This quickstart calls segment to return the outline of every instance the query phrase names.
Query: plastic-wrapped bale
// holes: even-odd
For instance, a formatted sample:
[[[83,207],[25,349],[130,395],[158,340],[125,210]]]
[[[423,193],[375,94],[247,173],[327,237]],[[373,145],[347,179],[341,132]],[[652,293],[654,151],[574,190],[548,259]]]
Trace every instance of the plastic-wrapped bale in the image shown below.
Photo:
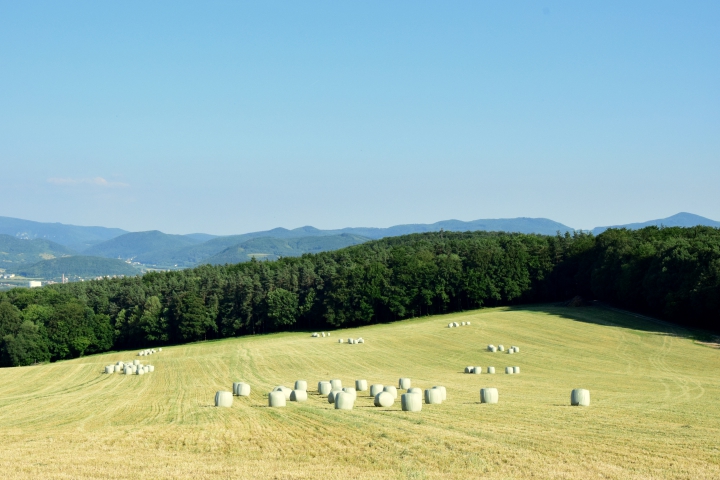
[[[515,346],[510,347],[513,349],[515,353],[519,353],[519,347]]]
[[[514,372],[514,371],[513,367],[506,367],[505,369],[505,373],[508,374],[513,374]]]
[[[139,351],[138,356],[145,356],[145,353],[144,352],[140,352]]]
[[[338,343],[342,343],[341,344],[343,343],[343,339],[341,337],[339,340],[338,338]]]
[[[316,332],[312,334],[311,337],[315,338],[319,336],[317,332]]]
[[[448,323],[448,328],[453,328],[454,324],[453,326],[453,323]]]
[[[342,381],[339,379],[333,379],[329,381],[332,387],[332,390],[341,390],[342,388]]]
[[[325,339],[325,335],[326,336],[324,332],[323,331],[321,335],[323,339],[324,337]]]
[[[133,372],[131,367],[129,366],[125,366],[124,369],[123,373],[126,375],[131,375]]]
[[[471,322],[467,321],[469,322],[466,322],[466,325],[469,326],[471,325]]]
[[[147,365],[143,367],[145,373],[149,373],[150,371],[150,367],[151,366]]]
[[[138,365],[140,364],[140,361],[138,360],[133,360],[133,365],[137,366]]]
[[[115,364],[122,367],[124,367],[125,363],[123,361],[119,361]]]
[[[590,406],[590,394],[589,390],[583,389],[573,389],[571,393],[571,406]]]
[[[372,384],[370,388],[370,396],[375,397],[380,393],[384,391],[384,385],[380,384]]]
[[[121,372],[123,369],[123,367],[119,365],[114,365],[114,371],[117,372]]]
[[[336,395],[335,402],[335,409],[347,410],[351,410],[353,409],[355,397],[351,394],[347,392],[340,392]]]
[[[332,390],[328,395],[328,403],[334,403],[336,398],[338,394],[342,392],[342,390]]]
[[[441,393],[441,400],[444,401],[447,399],[447,394],[446,387],[442,386],[434,386],[433,389],[438,389]]]
[[[296,380],[294,387],[295,390],[298,390],[307,391],[307,381],[303,380]]]
[[[463,321],[462,323],[461,321],[461,326],[465,326],[466,324],[467,323]]]
[[[402,389],[406,390],[410,388],[411,388],[411,380],[410,378],[402,377],[404,378],[400,378],[398,384],[399,384],[399,388]]]
[[[135,373],[138,375],[144,375],[145,373],[145,372],[144,368],[140,367],[138,367]]]
[[[403,411],[416,412],[421,411],[422,407],[422,396],[417,393],[406,393],[401,395],[401,406]]]
[[[303,402],[307,400],[307,391],[305,390],[300,390],[296,389],[291,391],[290,397],[290,401],[301,402]]]
[[[351,338],[348,338],[348,339],[347,343],[350,344],[354,344],[355,342],[355,340]]]
[[[286,407],[286,399],[284,393],[281,391],[274,391],[269,393],[268,397],[268,401],[269,407]]]
[[[480,399],[481,403],[496,404],[498,403],[498,392],[497,388],[481,388],[480,391]]]
[[[354,387],[343,387],[342,391],[345,393],[350,394],[353,398],[353,400],[354,402],[357,396],[357,393]]]
[[[162,348],[160,348],[159,347],[158,352],[162,352]]]
[[[507,354],[514,354],[514,350],[513,348],[509,348],[507,351]]]
[[[397,390],[394,386],[387,385],[389,386],[384,386],[383,391],[390,393],[393,397],[395,399],[397,399],[398,395]]]
[[[374,405],[377,407],[389,407],[393,405],[395,398],[388,392],[383,391],[378,393],[378,394],[374,396]]]
[[[232,391],[233,395],[238,395],[237,390],[238,385],[242,382],[233,382],[232,387]]]
[[[148,365],[148,372],[154,372],[155,367],[152,365]]]
[[[248,397],[250,396],[251,388],[249,384],[243,382],[239,382],[237,388],[237,395],[240,396]]]
[[[497,349],[501,352],[505,350],[503,345],[498,345]]]
[[[329,331],[328,333],[327,331],[327,336],[330,337],[331,336]]]
[[[487,350],[490,352],[494,352],[496,351],[496,347],[493,345],[488,345]]]
[[[513,369],[513,374],[519,374],[520,372],[520,367],[518,366],[512,367]]]
[[[328,381],[322,381],[318,382],[318,393],[321,395],[328,395],[332,389],[332,384]]]
[[[426,389],[424,393],[425,393],[425,404],[442,404],[442,392],[438,389]]]
[[[472,366],[466,366],[465,369],[465,373],[473,373],[473,371],[474,367]]]
[[[357,343],[360,344],[364,344],[365,342],[363,338],[359,338],[358,340],[357,338]]]
[[[453,322],[454,326],[455,327],[459,327],[459,324],[457,322]]]
[[[495,374],[495,368],[491,366],[489,367],[487,367],[487,373],[490,374]]]
[[[105,366],[104,373],[107,374],[113,374],[115,371],[115,366],[111,365],[107,366]]]
[[[226,391],[217,391],[215,397],[215,407],[231,407],[233,403],[233,397],[232,392]]]
[[[422,395],[422,389],[415,387],[411,388],[410,387],[407,391],[407,393],[417,393]]]
[[[478,366],[474,367],[472,373],[477,374],[481,374],[482,372],[482,367]]]
[[[368,389],[368,385],[367,380],[362,379],[360,380],[356,380],[355,383],[355,387],[356,391],[367,391]]]
[[[286,400],[288,400],[290,399],[290,395],[292,391],[292,390],[287,387],[283,386],[276,386],[273,391],[282,391],[285,396]]]

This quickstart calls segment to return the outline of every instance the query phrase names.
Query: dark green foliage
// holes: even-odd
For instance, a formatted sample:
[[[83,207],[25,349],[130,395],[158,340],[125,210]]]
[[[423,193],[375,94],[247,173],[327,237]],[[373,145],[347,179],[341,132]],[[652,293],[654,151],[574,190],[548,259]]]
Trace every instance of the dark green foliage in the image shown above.
[[[59,278],[63,275],[90,278],[101,276],[126,275],[127,276],[138,275],[140,271],[122,260],[98,257],[86,256],[73,256],[41,261],[32,265],[19,267],[17,270],[21,275],[32,278],[47,278],[45,279]]]
[[[24,327],[23,339],[37,335],[45,339],[52,360],[72,357],[117,348],[132,348],[293,329],[317,330],[369,324],[417,316],[490,306],[571,299],[576,294],[685,324],[720,330],[720,230],[707,227],[681,228],[648,228],[636,231],[611,229],[596,237],[581,233],[550,236],[481,232],[454,233],[440,232],[387,238],[339,250],[267,262],[254,260],[233,265],[212,266],[133,277],[52,286],[34,290],[16,289],[0,295],[0,334],[13,336],[3,351],[11,351],[25,320],[38,327],[36,334]],[[28,355],[6,353],[5,363],[21,364]],[[16,351],[34,351],[28,346]]]

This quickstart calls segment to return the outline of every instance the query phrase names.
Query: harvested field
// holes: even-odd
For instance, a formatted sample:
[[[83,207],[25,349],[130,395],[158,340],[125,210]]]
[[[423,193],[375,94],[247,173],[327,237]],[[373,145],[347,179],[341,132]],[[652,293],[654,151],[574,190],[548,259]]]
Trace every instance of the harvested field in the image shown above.
[[[308,333],[274,334],[163,348],[163,353],[153,357],[154,372],[143,376],[102,374],[105,366],[134,357],[128,352],[105,354],[48,365],[0,370],[0,470],[5,478],[358,478],[604,478],[627,479],[669,478],[720,479],[720,351],[694,343],[685,333],[602,307],[539,307],[488,309],[333,332],[332,338],[310,338]],[[447,388],[447,400],[440,404],[422,404],[422,412],[402,412],[399,398],[391,408],[376,408],[368,392],[358,392],[353,411],[337,410],[316,392],[317,381],[338,378],[351,387],[358,378],[373,384],[396,385],[399,377],[410,377],[414,387],[427,389],[439,384]],[[521,351],[510,358],[522,369],[522,375],[465,375],[465,365],[501,365],[509,357],[487,351],[487,344],[518,345]],[[310,386],[306,403],[288,402],[285,408],[268,408],[267,393],[278,384],[292,387],[297,378],[305,378]],[[235,397],[231,408],[214,408],[214,396],[218,390],[230,390],[237,380],[252,385],[250,397]],[[593,399],[590,407],[570,407],[571,389],[588,388]],[[479,388],[497,387],[500,401],[497,405],[479,404]],[[370,341],[361,348],[350,348],[334,339],[362,336]],[[448,322],[472,321],[472,328],[447,329]]]

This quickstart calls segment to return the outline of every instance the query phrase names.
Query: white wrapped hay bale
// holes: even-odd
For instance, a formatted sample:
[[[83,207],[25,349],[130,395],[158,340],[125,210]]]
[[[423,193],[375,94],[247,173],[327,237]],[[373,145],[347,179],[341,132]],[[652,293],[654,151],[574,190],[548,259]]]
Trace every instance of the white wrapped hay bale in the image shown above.
[[[158,352],[162,352],[162,348],[160,348],[159,347]]]
[[[422,395],[422,389],[416,387],[412,387],[407,390],[407,393],[417,393]]]
[[[402,389],[406,390],[410,388],[411,388],[411,379],[409,378],[404,377],[399,379],[399,388]]]
[[[332,389],[332,384],[328,381],[320,381],[318,384],[318,393],[321,395],[328,395]]]
[[[241,396],[248,397],[250,396],[251,389],[249,384],[243,382],[239,382],[237,388],[237,396]]]
[[[138,367],[135,373],[138,375],[144,375],[145,373],[145,372],[144,368],[140,367]]]
[[[123,367],[119,365],[114,365],[114,371],[117,372],[121,372],[123,369]]]
[[[471,322],[467,321],[469,322],[466,322],[466,325],[469,326],[471,325]]]
[[[474,367],[472,373],[475,374],[481,374],[482,372],[482,367],[478,366]]]
[[[348,410],[352,410],[354,405],[354,396],[349,393],[341,391],[336,395],[335,400],[335,409]]]
[[[518,366],[512,367],[513,369],[513,374],[519,374],[520,372],[520,367]]]
[[[367,391],[368,389],[368,385],[367,380],[362,379],[360,380],[356,380],[355,383],[355,387],[356,391]]]
[[[453,328],[454,324],[453,326],[453,323],[448,323],[448,328]]]
[[[357,341],[358,344],[364,344],[365,342],[363,338],[359,338]]]
[[[129,366],[125,366],[124,369],[123,373],[126,375],[131,375],[133,372],[132,368]]]
[[[325,339],[325,335],[326,336],[324,332],[323,331],[321,335],[323,339],[324,337]]]
[[[296,380],[294,387],[295,390],[298,390],[307,391],[307,381],[303,380]]]
[[[384,391],[384,385],[380,384],[372,384],[370,388],[370,396],[374,397],[378,395],[380,393]]]
[[[286,407],[286,399],[284,393],[281,391],[271,391],[268,396],[268,401],[269,407]]]
[[[319,336],[317,332],[313,333],[312,333],[311,337],[316,338]]]
[[[155,367],[152,365],[148,365],[148,372],[154,372]]]
[[[467,323],[463,321],[462,323],[461,321],[461,326],[465,326],[466,324]]]
[[[132,364],[133,362],[133,366],[134,365],[136,366],[140,364],[140,361],[138,360],[133,360]]]
[[[488,344],[487,350],[490,352],[494,352],[496,351],[496,347],[494,345],[490,344],[489,346]]]
[[[343,339],[341,337],[339,340],[338,338],[338,343],[342,344],[343,343]]]
[[[149,373],[150,371],[150,366],[148,365],[143,367],[145,373]]]
[[[519,347],[515,346],[512,346],[512,349],[513,347],[515,353],[519,353]]]
[[[475,368],[471,366],[466,366],[464,370],[464,373],[472,373],[472,370]]]
[[[354,387],[343,387],[342,391],[352,396],[353,398],[353,400],[354,402],[357,396],[357,393]]]
[[[441,400],[444,401],[447,399],[447,394],[446,387],[442,386],[434,386],[433,389],[438,389],[441,393]]]
[[[503,352],[505,350],[503,345],[498,345],[497,349],[499,350],[497,351]]]
[[[583,389],[573,389],[571,393],[571,406],[590,406],[590,394],[589,390]]]
[[[395,398],[388,392],[383,391],[378,393],[378,394],[374,396],[374,405],[377,407],[389,407],[393,405]]]
[[[421,411],[422,407],[422,396],[417,393],[406,393],[401,395],[401,406],[403,411],[416,412]]]
[[[424,393],[425,393],[425,404],[442,404],[442,392],[438,389],[426,389]]]
[[[119,361],[115,364],[122,367],[124,367],[125,363],[123,361]]]
[[[490,374],[495,374],[495,368],[491,366],[490,366],[488,367],[487,368],[487,373]]]
[[[513,367],[506,367],[505,369],[505,373],[508,374],[513,374],[514,372]]]
[[[332,390],[341,390],[342,388],[342,381],[339,379],[334,379],[330,381],[331,387],[332,385]]]
[[[459,327],[459,324],[457,322],[453,322],[454,327]]]
[[[113,374],[115,371],[115,366],[111,365],[107,366],[105,366],[104,373],[107,374]]]
[[[305,390],[300,390],[296,389],[291,391],[290,397],[290,401],[299,402],[303,402],[307,400],[307,391]]]
[[[351,338],[348,338],[347,343],[350,344],[354,344],[355,342],[355,340]]]
[[[342,392],[342,390],[332,390],[328,395],[328,403],[334,404],[333,403],[335,402],[335,398],[336,398],[338,394]]]
[[[233,397],[232,392],[224,391],[217,391],[215,397],[215,407],[231,407],[233,403]]]
[[[327,332],[327,336],[330,337],[331,336],[330,332]]]
[[[507,350],[507,354],[514,354],[514,350],[515,349],[511,348]]]
[[[495,388],[481,388],[480,391],[480,399],[481,403],[496,404],[498,403],[498,390]]]
[[[237,390],[238,385],[242,382],[233,382],[232,387],[232,391],[233,395],[238,395]]]
[[[273,391],[282,391],[285,396],[286,400],[288,400],[290,399],[290,395],[292,391],[292,390],[287,387],[283,386],[276,386]]]
[[[397,389],[393,386],[391,386],[387,385],[389,386],[384,386],[383,391],[384,391],[391,394],[395,400],[398,396]]]

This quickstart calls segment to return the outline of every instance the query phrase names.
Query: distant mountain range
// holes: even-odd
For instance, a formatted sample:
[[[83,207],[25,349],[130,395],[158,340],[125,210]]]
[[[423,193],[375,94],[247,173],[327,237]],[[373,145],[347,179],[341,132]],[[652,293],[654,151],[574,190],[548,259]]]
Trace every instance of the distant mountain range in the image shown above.
[[[43,273],[49,274],[67,268],[66,275],[75,275],[74,271],[93,272],[92,276],[109,275],[128,275],[139,270],[124,261],[130,261],[154,268],[186,268],[205,263],[215,264],[236,263],[256,259],[272,259],[338,249],[379,238],[434,231],[501,231],[550,235],[574,231],[570,227],[546,218],[485,219],[472,221],[447,220],[429,224],[415,224],[399,225],[386,228],[347,228],[331,230],[322,230],[309,226],[289,230],[284,228],[226,236],[218,236],[202,233],[183,235],[166,234],[159,231],[131,232],[115,228],[74,226],[57,223],[42,223],[0,216],[0,268],[10,272]],[[670,217],[646,222],[595,228],[591,233],[598,234],[609,228],[622,228],[637,229],[652,225],[679,226],[685,227],[703,225],[720,228],[720,222],[689,213],[679,213]],[[97,258],[114,259],[118,262],[98,262]],[[84,259],[76,261],[62,260],[66,257]]]

